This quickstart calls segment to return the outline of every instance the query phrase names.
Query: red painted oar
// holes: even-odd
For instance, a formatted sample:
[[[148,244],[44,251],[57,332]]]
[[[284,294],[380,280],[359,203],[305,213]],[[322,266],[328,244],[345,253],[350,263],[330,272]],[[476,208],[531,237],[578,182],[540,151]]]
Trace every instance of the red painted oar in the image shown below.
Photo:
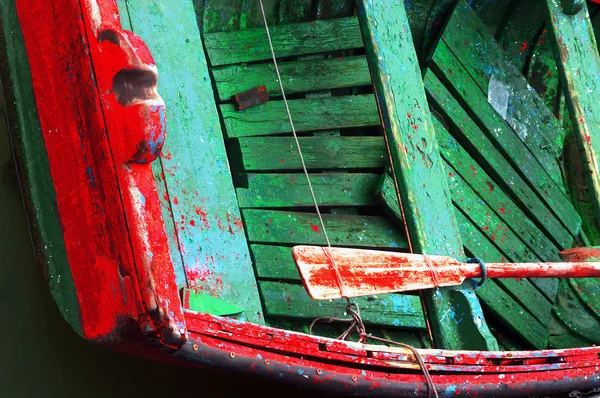
[[[411,254],[358,249],[340,248],[329,248],[314,246],[295,246],[293,250],[293,255],[306,290],[313,299],[327,299],[344,298],[432,288],[459,285],[467,278],[482,278],[482,270],[480,264],[462,263],[450,257],[442,256]],[[600,263],[584,262],[569,262],[567,263],[486,263],[487,278],[600,277]]]

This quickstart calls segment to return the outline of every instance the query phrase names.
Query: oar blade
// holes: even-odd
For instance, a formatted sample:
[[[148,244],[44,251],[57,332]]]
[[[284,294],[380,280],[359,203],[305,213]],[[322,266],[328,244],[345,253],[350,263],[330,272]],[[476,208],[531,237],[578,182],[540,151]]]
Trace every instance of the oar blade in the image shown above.
[[[432,266],[461,264],[450,258],[439,256],[429,256],[431,266],[425,261],[423,255],[359,249],[339,248],[329,248],[313,246],[295,246],[293,250],[293,255],[304,285],[310,297],[317,300],[356,297],[433,288],[439,285],[460,284],[461,276],[454,276],[452,280],[445,278],[438,280],[432,274]]]

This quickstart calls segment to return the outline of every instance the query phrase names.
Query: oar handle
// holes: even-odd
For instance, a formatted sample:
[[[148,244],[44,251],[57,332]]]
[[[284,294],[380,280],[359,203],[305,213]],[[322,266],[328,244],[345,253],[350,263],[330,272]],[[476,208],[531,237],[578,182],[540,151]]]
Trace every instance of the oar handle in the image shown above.
[[[555,263],[486,263],[487,277],[492,278],[549,278],[556,277],[560,278],[577,277],[600,277],[600,263],[594,262],[557,262]],[[482,276],[482,270],[478,268],[476,276]]]

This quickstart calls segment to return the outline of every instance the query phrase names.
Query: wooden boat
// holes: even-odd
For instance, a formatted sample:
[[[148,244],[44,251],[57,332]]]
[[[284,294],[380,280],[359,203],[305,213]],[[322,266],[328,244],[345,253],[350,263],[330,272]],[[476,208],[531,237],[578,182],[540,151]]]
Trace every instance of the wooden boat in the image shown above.
[[[509,278],[490,280],[478,288],[469,280],[459,286],[352,298],[350,308],[345,300],[313,301],[303,286],[292,256],[293,245],[316,245],[449,256],[462,263],[468,255],[493,263],[540,263],[560,261],[565,249],[567,260],[593,262],[595,252],[575,248],[599,245],[600,189],[596,149],[600,144],[600,62],[593,26],[600,23],[600,5],[577,0],[503,1],[424,0],[409,2],[325,0],[264,0],[264,20],[259,1],[89,0],[7,0],[1,2],[1,72],[18,172],[36,249],[53,296],[66,321],[84,338],[122,351],[179,364],[241,372],[334,394],[381,396],[519,396],[600,389],[600,285],[595,278]],[[359,333],[343,333],[353,321]],[[318,206],[314,207],[309,180]]]

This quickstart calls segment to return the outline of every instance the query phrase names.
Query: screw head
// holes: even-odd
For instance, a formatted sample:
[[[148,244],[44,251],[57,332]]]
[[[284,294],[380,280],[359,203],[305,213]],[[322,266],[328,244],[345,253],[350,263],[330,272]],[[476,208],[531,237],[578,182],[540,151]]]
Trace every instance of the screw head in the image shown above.
[[[352,381],[355,382],[356,382],[358,378],[356,377],[358,376],[352,376]]]
[[[194,351],[197,351],[199,347],[198,346],[197,344],[193,344],[193,346],[192,347]]]
[[[316,373],[319,375],[321,375],[323,373],[321,369],[316,369]]]
[[[236,354],[234,352],[230,352],[229,355],[232,359],[235,358]]]
[[[264,362],[267,367],[270,363],[271,362],[267,359],[265,359]]]

